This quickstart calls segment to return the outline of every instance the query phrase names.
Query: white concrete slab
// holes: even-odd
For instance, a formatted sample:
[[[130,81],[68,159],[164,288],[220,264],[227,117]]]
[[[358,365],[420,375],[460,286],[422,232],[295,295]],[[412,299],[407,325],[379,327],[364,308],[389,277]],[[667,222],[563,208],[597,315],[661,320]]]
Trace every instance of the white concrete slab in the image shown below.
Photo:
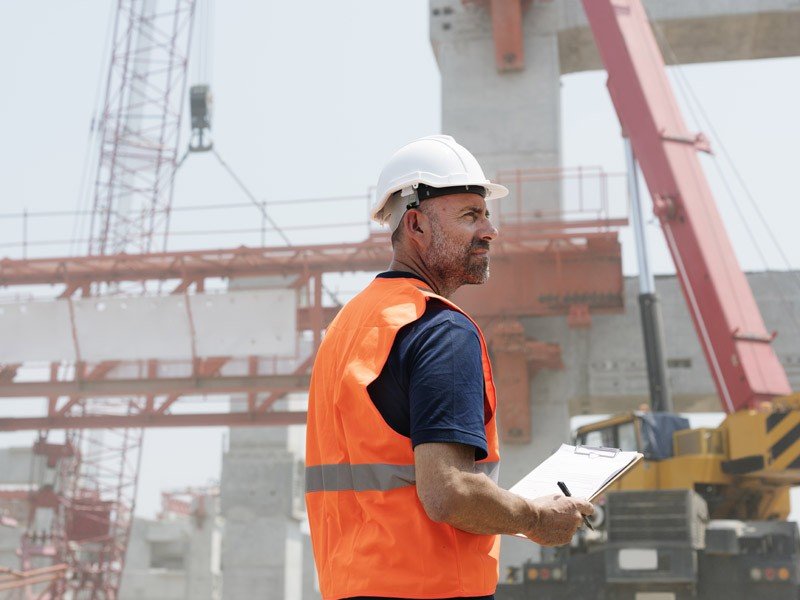
[[[251,355],[270,356],[294,356],[296,349],[296,295],[292,290],[273,290],[244,291],[213,295],[208,294],[191,296],[190,303],[197,338],[197,353],[201,356],[247,356]]]
[[[164,296],[166,297],[96,298],[74,300],[75,321],[81,358],[88,361],[154,359],[182,359],[191,358],[191,331],[186,310],[186,302],[184,296]]]
[[[31,301],[18,303],[0,304],[0,362],[13,363],[38,360],[60,359],[75,360],[75,353],[70,324],[69,309],[66,301],[50,302]]]
[[[199,294],[188,296],[93,298],[72,300],[72,317],[68,300],[11,303],[0,305],[0,362],[81,360],[92,361],[116,360],[133,361],[152,359],[167,360],[191,360],[194,352],[197,357],[222,356],[249,356],[288,357],[296,355],[296,294],[291,289],[232,291],[224,294]]]

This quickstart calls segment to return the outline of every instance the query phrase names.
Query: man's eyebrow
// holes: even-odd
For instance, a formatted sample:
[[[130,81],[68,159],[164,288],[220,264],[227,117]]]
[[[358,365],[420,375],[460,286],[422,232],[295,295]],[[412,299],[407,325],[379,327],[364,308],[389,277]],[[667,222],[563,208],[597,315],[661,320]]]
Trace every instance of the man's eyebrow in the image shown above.
[[[479,206],[470,206],[466,207],[463,207],[461,210],[462,213],[466,213],[471,212],[482,213],[486,215],[484,216],[489,216],[489,212],[488,208],[483,208]]]

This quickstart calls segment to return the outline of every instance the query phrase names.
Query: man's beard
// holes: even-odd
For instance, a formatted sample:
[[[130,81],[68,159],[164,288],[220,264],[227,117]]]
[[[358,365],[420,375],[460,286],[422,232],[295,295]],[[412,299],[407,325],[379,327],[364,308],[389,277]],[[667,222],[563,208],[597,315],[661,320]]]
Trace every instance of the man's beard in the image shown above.
[[[447,239],[434,222],[432,242],[429,255],[429,268],[443,281],[447,282],[451,288],[455,289],[466,284],[483,284],[489,279],[489,254],[474,254],[474,250],[488,250],[490,245],[487,240],[474,240],[466,247]]]

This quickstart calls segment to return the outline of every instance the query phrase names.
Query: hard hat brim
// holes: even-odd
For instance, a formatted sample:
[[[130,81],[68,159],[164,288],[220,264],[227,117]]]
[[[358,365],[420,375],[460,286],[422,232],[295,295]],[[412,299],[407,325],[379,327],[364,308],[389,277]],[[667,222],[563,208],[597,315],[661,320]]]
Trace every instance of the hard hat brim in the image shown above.
[[[509,193],[509,189],[502,185],[486,181],[473,184],[477,187],[483,187],[486,191],[485,200],[494,200],[506,197]],[[382,201],[376,204],[370,214],[372,220],[382,223],[381,214],[385,207],[389,199],[393,194],[407,186],[403,186],[396,189],[391,189],[387,191]]]
[[[502,198],[508,196],[509,192],[508,188],[500,184],[492,183],[483,184],[487,191],[486,200],[494,200]]]

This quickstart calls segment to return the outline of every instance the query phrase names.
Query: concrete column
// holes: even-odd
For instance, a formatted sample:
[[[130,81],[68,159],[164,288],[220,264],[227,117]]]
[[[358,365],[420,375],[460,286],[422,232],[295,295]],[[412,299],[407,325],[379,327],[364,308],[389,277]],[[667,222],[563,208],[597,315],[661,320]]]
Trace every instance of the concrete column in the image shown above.
[[[319,592],[317,575],[314,560],[311,539],[308,531],[305,527],[300,529],[303,532],[302,539],[303,560],[302,593],[303,600],[316,600],[322,597]]]
[[[442,132],[453,136],[476,155],[488,177],[495,177],[499,170],[559,167],[560,162],[560,74],[557,33],[559,18],[559,3],[533,4],[523,16],[525,56],[525,70],[501,73],[496,69],[491,20],[487,7],[471,5],[465,7],[460,0],[430,0],[430,38],[440,68],[442,87]],[[512,199],[495,208],[499,213],[517,209],[531,217],[535,211],[553,212],[560,208],[559,181],[521,186],[519,205],[514,181],[504,177],[502,182],[512,188]]]
[[[199,527],[193,518],[189,518],[187,530],[190,551],[185,559],[186,587],[186,600],[219,600],[218,589],[220,577],[218,566],[215,562],[218,557],[218,549],[214,546],[217,542],[216,531],[219,525],[217,521],[218,509],[216,505],[220,499],[210,496],[205,497],[205,508],[208,514]]]
[[[288,433],[286,428],[264,427],[260,428],[234,428],[230,430],[229,447],[223,458],[221,485],[221,512],[225,521],[222,545],[222,600],[283,600],[286,583],[287,541],[296,525],[292,518],[292,486],[295,457],[287,448]],[[229,289],[254,289],[284,285],[289,282],[271,277],[232,280]],[[231,397],[231,410],[242,410],[247,399],[241,397]]]
[[[289,534],[291,507],[291,487],[294,458],[286,448],[286,428],[272,428],[250,429],[231,429],[230,447],[223,459],[221,492],[222,514],[225,520],[222,548],[223,600],[279,600],[284,598],[286,549],[286,541]]]

